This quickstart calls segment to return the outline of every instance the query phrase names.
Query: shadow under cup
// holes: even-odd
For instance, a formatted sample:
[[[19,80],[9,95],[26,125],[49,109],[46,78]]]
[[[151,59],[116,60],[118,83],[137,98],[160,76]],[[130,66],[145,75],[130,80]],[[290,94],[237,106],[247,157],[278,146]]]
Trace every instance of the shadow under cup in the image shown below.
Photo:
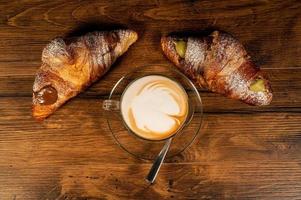
[[[116,142],[121,148],[135,157],[141,159],[153,160],[160,151],[168,138],[161,140],[151,140],[143,138],[131,131],[124,121],[120,109],[120,101],[124,92],[131,83],[140,78],[151,75],[157,75],[166,77],[173,80],[185,89],[188,97],[188,104],[189,110],[185,121],[181,127],[172,135],[173,139],[170,149],[167,155],[167,158],[177,155],[189,147],[196,137],[201,127],[203,111],[202,110],[202,103],[198,91],[191,81],[184,75],[172,66],[158,65],[150,65],[148,66],[138,67],[123,77],[116,83],[111,91],[109,98],[103,102],[103,107],[109,128]]]

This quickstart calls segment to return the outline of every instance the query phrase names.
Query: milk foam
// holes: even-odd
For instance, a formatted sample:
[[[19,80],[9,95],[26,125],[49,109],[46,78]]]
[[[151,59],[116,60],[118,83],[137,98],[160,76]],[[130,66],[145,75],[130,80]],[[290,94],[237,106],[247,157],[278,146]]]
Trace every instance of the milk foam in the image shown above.
[[[163,76],[155,75],[151,75],[139,79],[132,83],[127,89],[123,95],[121,105],[121,109],[124,120],[131,130],[142,137],[155,140],[167,138],[178,130],[178,129],[184,122],[187,116],[188,104],[188,98],[186,92],[174,81]]]

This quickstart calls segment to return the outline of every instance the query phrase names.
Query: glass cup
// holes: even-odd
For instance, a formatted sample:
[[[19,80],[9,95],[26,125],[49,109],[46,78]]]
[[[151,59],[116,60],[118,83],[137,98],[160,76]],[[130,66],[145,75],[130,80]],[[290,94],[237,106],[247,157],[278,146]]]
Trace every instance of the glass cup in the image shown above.
[[[113,87],[110,93],[109,98],[103,101],[103,107],[107,120],[108,125],[113,136],[118,145],[124,150],[134,156],[141,159],[154,159],[165,143],[167,139],[172,137],[173,141],[168,154],[167,158],[178,154],[184,150],[193,142],[200,130],[202,119],[202,104],[200,96],[195,86],[187,77],[172,66],[164,65],[147,65],[149,66],[138,67],[121,78]],[[150,75],[157,75],[166,77],[174,81],[184,88],[188,97],[188,113],[184,123],[179,127],[175,133],[168,137],[160,140],[153,140],[144,138],[138,135],[130,129],[123,118],[120,107],[123,95],[131,83],[141,78]]]

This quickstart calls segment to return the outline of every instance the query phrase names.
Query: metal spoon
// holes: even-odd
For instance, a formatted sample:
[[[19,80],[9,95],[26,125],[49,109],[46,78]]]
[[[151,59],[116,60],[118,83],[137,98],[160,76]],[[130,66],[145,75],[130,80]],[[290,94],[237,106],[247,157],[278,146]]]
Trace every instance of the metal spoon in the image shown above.
[[[161,150],[154,162],[146,178],[147,181],[152,184],[155,180],[158,173],[162,164],[169,149],[172,139],[173,138],[169,138]]]

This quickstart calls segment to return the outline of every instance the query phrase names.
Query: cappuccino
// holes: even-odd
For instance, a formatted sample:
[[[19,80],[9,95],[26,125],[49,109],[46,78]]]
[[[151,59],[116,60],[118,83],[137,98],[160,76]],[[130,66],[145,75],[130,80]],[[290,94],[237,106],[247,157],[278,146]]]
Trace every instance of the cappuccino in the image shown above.
[[[178,131],[184,123],[188,114],[188,96],[184,89],[176,82],[164,76],[158,75],[149,75],[136,80],[129,85],[122,95],[121,104],[121,111],[123,119],[130,130],[140,137],[151,140],[161,140],[170,137]]]

